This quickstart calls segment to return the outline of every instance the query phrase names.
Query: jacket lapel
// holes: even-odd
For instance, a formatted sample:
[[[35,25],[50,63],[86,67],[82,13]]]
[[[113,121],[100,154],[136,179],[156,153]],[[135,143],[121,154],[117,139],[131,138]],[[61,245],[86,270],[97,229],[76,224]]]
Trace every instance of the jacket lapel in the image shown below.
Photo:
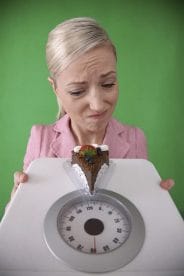
[[[61,157],[70,158],[71,156],[71,152],[76,145],[75,141],[71,132],[69,124],[70,124],[70,120],[68,115],[66,115],[56,122],[56,123],[53,127],[55,134],[54,138],[51,144],[51,150],[53,153],[55,157]],[[109,147],[109,157],[112,158],[125,158],[129,150],[130,146],[128,142],[127,143],[126,131],[126,127],[114,119],[111,119],[108,125],[106,130],[106,134],[104,138],[103,144],[107,144]]]
[[[68,115],[66,115],[63,117],[58,121],[56,123],[53,128],[53,129],[55,132],[55,136],[51,144],[51,149],[54,154],[55,157],[61,157],[70,158],[71,156],[71,152],[75,146],[75,141],[69,127],[70,120]]]
[[[125,126],[121,124],[117,121],[115,119],[111,119],[109,122],[109,123],[106,130],[106,134],[104,139],[103,144],[107,144],[109,147],[109,157],[112,158],[125,158],[129,150],[130,146],[128,142],[127,143],[126,131]]]

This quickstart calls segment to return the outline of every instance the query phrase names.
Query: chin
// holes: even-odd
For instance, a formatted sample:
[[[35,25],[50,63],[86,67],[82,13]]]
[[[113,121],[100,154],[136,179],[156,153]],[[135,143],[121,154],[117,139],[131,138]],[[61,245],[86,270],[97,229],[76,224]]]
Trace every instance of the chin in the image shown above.
[[[93,132],[93,133],[105,130],[108,123],[109,122],[96,122],[94,123],[88,124],[87,128],[89,132]]]

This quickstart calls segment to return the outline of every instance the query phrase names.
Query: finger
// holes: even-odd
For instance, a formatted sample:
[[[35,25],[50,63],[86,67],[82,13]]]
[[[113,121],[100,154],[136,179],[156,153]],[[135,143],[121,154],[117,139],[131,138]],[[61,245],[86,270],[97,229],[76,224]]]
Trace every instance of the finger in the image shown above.
[[[21,172],[15,172],[14,175],[14,186],[18,186],[20,182],[20,178]]]
[[[29,179],[28,178],[27,174],[26,174],[22,172],[15,172],[14,175],[14,186],[17,187],[18,187],[18,186],[21,182],[25,182]]]
[[[20,182],[23,183],[27,181],[28,181],[28,175],[24,173],[23,172],[20,176]]]
[[[168,179],[166,180],[162,180],[160,184],[161,187],[166,190],[170,190],[175,184],[175,183],[173,179]]]

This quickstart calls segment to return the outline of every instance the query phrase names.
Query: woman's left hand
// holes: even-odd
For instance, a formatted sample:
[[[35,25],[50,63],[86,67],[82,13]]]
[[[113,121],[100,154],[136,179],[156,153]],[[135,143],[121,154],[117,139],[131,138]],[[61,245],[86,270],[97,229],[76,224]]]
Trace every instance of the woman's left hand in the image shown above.
[[[165,179],[167,180],[162,180],[160,183],[160,185],[163,189],[168,190],[170,190],[175,184],[174,180],[172,179]]]

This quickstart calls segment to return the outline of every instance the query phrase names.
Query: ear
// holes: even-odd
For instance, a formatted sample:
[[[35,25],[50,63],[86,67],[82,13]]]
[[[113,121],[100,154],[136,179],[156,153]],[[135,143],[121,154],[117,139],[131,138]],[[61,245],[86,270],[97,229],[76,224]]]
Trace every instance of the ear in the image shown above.
[[[48,77],[48,80],[53,89],[54,93],[58,92],[56,90],[56,86],[54,80],[50,77]]]

